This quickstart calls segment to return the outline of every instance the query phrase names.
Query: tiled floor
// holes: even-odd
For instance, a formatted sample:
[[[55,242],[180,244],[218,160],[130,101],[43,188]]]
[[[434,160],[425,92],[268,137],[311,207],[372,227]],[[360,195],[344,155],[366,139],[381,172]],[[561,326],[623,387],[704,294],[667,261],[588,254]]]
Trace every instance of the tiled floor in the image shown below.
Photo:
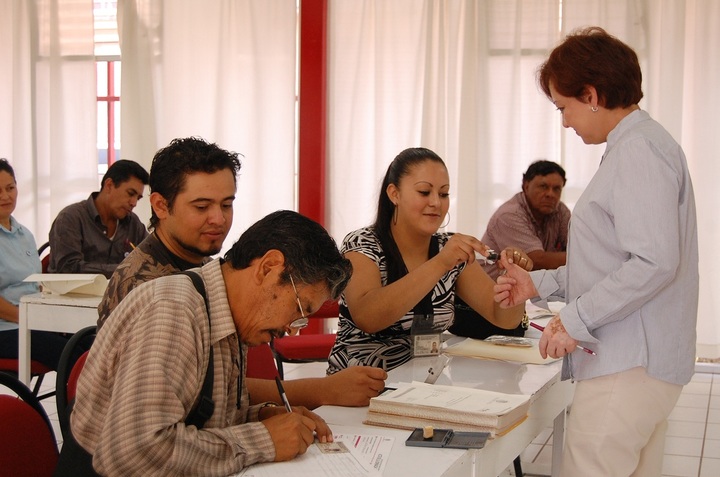
[[[720,476],[720,371],[713,368],[705,369],[699,367],[692,381],[684,389],[677,405],[670,417],[663,468],[663,477],[713,477]],[[537,475],[549,475],[552,445],[552,433],[549,427],[522,453],[521,458],[525,475],[529,477]],[[302,365],[286,365],[285,371],[286,379],[323,375],[325,367],[321,362]],[[54,398],[46,398],[43,404],[54,426],[56,436],[61,445],[61,436],[57,419],[57,412]],[[47,375],[42,388],[51,390],[54,385],[55,375]],[[502,473],[502,477],[514,475],[511,468]],[[0,392],[6,391],[0,388]]]

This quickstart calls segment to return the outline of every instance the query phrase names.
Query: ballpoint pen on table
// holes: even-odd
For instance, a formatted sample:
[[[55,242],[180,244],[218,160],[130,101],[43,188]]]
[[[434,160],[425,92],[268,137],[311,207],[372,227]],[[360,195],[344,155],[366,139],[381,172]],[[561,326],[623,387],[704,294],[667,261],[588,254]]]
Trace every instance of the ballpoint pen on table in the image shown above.
[[[579,349],[589,354],[596,356],[598,354],[592,350],[588,348],[586,348],[580,345],[576,345],[577,349]],[[546,328],[533,322],[528,323],[534,328],[541,331],[542,332]]]
[[[277,386],[281,399],[282,400],[287,411],[287,412],[291,413],[292,409],[289,402],[280,378],[276,376],[275,379]]]

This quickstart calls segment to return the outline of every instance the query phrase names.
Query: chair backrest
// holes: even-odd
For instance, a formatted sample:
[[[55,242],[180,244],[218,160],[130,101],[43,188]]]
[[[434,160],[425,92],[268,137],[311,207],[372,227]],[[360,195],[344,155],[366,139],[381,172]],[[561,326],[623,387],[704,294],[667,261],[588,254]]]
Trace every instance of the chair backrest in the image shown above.
[[[42,267],[42,273],[46,273],[49,265],[50,259],[50,246],[49,242],[46,242],[40,246],[38,250],[38,254],[40,258]]]
[[[80,348],[86,346],[88,340],[92,339],[97,331],[97,327],[93,325],[82,329],[77,332],[69,339],[62,352],[58,364],[56,386],[56,403],[60,428],[64,439],[69,431],[69,405],[74,398],[77,380],[87,357],[87,351],[81,355],[79,359],[75,359]]]
[[[3,475],[43,477],[53,475],[58,461],[58,450],[52,426],[42,406],[29,389],[25,385],[12,375],[0,372],[0,384],[10,389],[16,395],[0,394],[0,464],[0,471]]]
[[[269,379],[274,380],[275,377],[279,375],[275,362],[275,358],[271,348],[268,344],[264,344],[248,348],[246,376],[250,378],[265,379]]]
[[[85,351],[78,359],[72,369],[68,378],[67,383],[66,390],[67,398],[68,402],[72,402],[75,398],[78,379],[87,359],[89,351]]]
[[[326,333],[325,328],[325,320],[338,318],[339,314],[339,302],[336,300],[328,300],[313,314],[309,316],[310,320],[308,326],[300,331],[300,335],[317,334],[322,334]]]
[[[44,376],[47,373],[53,372],[54,370],[35,360],[31,360],[30,365],[30,373],[32,377],[37,377],[32,392],[35,397],[39,399],[44,399],[55,395],[55,391],[53,390],[41,395],[40,391]],[[6,372],[17,377],[19,365],[19,360],[15,358],[0,358],[0,372]]]
[[[338,300],[328,300],[310,317],[317,318],[337,318],[339,315],[339,304]]]

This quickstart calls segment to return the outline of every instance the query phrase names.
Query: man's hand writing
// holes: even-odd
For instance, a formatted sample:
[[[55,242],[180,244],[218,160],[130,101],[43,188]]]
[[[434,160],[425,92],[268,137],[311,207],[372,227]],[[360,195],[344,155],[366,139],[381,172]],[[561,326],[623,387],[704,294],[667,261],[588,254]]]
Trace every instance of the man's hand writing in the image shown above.
[[[276,452],[275,461],[284,461],[292,459],[298,455],[304,454],[309,446],[313,443],[316,435],[320,442],[329,442],[333,440],[332,432],[322,418],[303,407],[293,407],[293,413],[288,413],[283,407],[271,408],[276,414],[261,421],[266,427],[272,439]]]

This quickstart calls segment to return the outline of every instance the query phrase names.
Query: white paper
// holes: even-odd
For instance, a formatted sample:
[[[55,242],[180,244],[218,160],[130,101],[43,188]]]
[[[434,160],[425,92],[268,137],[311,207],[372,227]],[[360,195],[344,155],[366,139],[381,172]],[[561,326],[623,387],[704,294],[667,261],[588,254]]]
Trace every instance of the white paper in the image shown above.
[[[465,413],[471,414],[476,413],[500,416],[526,404],[531,399],[529,395],[501,393],[479,389],[451,386],[433,385],[414,381],[400,387],[391,393],[380,396],[371,400],[370,410],[382,411],[380,407],[382,402],[386,402],[390,405],[405,405],[409,406],[416,405],[425,409],[432,407],[452,412]],[[416,417],[426,417],[420,415]]]
[[[101,274],[68,274],[43,273],[29,275],[24,281],[27,282],[38,282],[42,285],[43,293],[58,294],[58,295],[71,294],[79,294],[97,296],[103,296],[108,283],[107,278]]]
[[[371,435],[347,434],[338,434],[334,436],[335,442],[343,442],[350,452],[325,454],[321,452],[316,445],[311,445],[306,453],[290,461],[258,464],[252,465],[239,473],[234,477],[271,477],[276,476],[289,477],[381,477],[384,470],[394,442],[394,437]]]

